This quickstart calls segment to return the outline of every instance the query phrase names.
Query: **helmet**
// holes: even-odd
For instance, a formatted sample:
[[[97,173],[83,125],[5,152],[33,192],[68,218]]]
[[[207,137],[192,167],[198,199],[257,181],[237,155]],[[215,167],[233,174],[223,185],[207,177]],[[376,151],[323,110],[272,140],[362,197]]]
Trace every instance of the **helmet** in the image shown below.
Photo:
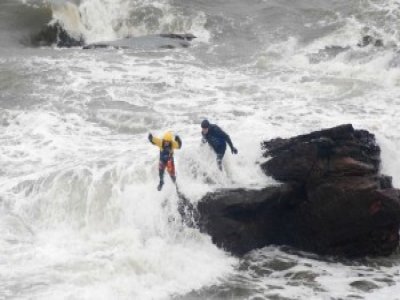
[[[209,128],[210,124],[208,120],[206,119],[202,121],[201,124],[201,128]]]
[[[171,131],[168,131],[164,133],[163,140],[165,141],[172,142],[173,140],[173,135]]]

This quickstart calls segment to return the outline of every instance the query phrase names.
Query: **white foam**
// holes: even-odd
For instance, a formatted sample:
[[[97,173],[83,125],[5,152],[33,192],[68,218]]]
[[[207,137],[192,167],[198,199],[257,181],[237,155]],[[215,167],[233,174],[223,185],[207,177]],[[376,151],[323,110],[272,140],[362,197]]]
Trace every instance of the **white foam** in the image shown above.
[[[86,43],[90,43],[102,41],[111,41],[131,37],[163,33],[192,33],[197,36],[201,42],[207,42],[209,38],[209,32],[205,29],[204,25],[206,21],[204,13],[200,12],[193,16],[186,16],[178,9],[170,5],[168,1],[157,1],[137,0],[133,1],[123,0],[83,0],[78,3],[69,1],[59,0],[50,2],[53,13],[53,22],[59,21],[64,27],[73,37],[78,38],[83,37]]]

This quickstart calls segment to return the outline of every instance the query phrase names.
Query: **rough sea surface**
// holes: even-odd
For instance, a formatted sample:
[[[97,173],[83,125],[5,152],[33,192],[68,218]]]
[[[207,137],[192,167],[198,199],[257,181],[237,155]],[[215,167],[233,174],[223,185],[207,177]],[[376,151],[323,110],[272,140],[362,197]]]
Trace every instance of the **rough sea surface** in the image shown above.
[[[252,252],[240,259],[231,256],[211,243],[210,237],[183,225],[177,211],[177,196],[173,185],[167,177],[163,192],[157,192],[158,176],[158,150],[147,141],[148,132],[160,135],[171,129],[183,139],[183,148],[175,154],[179,188],[194,204],[208,192],[225,187],[259,188],[274,182],[257,168],[262,159],[260,141],[277,137],[288,137],[345,123],[373,132],[382,148],[382,172],[392,176],[395,187],[400,187],[400,21],[400,0],[394,0],[229,0],[57,0],[0,0],[0,299],[298,299],[400,299],[400,253],[384,258],[348,261],[330,257],[321,257],[284,248],[269,247]],[[60,21],[72,36],[82,36],[90,43],[163,33],[192,33],[198,37],[188,49],[105,49],[89,50],[31,46],[30,38],[46,24],[56,20]],[[218,124],[230,134],[239,154],[234,156],[227,152],[222,173],[218,171],[214,155],[207,145],[201,145],[199,124],[204,117]],[[364,35],[383,41],[381,45],[361,45]]]

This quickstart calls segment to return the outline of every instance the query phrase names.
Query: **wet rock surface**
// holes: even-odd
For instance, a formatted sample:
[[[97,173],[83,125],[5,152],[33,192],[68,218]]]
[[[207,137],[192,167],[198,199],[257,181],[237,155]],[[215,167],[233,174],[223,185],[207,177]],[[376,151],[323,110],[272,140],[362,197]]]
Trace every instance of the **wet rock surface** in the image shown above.
[[[109,41],[98,43],[89,44],[84,46],[83,49],[111,48],[122,49],[150,50],[155,49],[165,49],[186,48],[190,46],[190,42],[196,37],[191,34],[174,34],[160,34],[126,38],[118,40],[113,41]]]
[[[189,47],[192,40],[196,38],[193,34],[187,33],[183,34],[171,33],[167,33],[136,37],[131,37],[112,41],[108,41],[90,44],[87,44],[82,36],[75,37],[65,30],[63,26],[58,22],[51,23],[43,27],[41,31],[31,37],[31,43],[35,46],[54,46],[63,48],[78,47],[83,47],[83,49],[113,48],[120,49],[126,49],[124,48],[145,50],[156,49],[165,49],[184,48]]]
[[[263,142],[264,156],[270,159],[261,166],[265,173],[283,183],[258,190],[235,189],[222,190],[207,195],[199,202],[197,207],[189,209],[196,211],[196,222],[201,231],[210,234],[214,243],[236,255],[241,255],[251,250],[273,244],[294,246],[299,249],[322,254],[350,257],[389,255],[398,247],[400,215],[400,191],[392,187],[391,178],[380,174],[380,149],[375,140],[374,135],[364,130],[354,130],[352,125],[348,124],[287,139],[279,139]]]
[[[67,48],[72,47],[78,47],[84,45],[84,41],[82,37],[75,38],[67,32],[59,22],[54,22],[56,23],[49,24],[43,27],[41,31],[37,34],[31,37],[31,41],[34,46],[54,46]]]

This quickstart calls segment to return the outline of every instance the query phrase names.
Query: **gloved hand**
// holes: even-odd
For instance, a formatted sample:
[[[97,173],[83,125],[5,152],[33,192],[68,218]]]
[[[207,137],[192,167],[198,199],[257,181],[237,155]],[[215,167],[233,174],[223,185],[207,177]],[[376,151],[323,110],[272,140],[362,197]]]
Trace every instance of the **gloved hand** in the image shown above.
[[[148,139],[152,144],[153,135],[150,133],[149,132]]]
[[[238,154],[238,150],[234,147],[233,146],[231,150],[232,154],[236,154],[234,155]]]
[[[175,136],[175,140],[179,145],[180,148],[182,145],[182,141],[178,135]]]

